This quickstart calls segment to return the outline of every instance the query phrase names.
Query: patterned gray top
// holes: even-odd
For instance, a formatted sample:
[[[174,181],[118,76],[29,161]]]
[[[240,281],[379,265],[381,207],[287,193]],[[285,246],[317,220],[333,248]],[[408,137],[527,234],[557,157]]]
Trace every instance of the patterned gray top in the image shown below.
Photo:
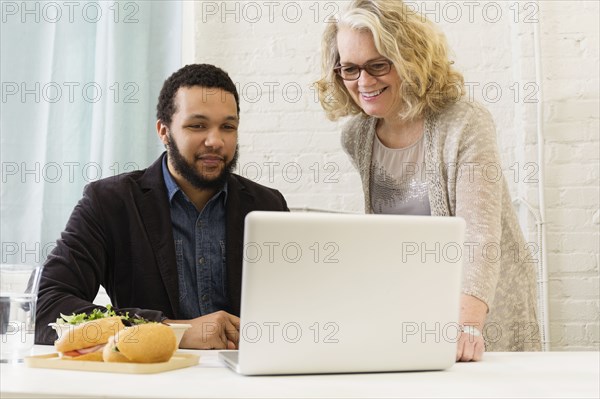
[[[423,136],[416,142],[408,147],[397,149],[385,147],[375,134],[374,138],[371,171],[371,206],[374,213],[384,214],[431,215],[428,194],[428,189],[424,171],[424,143]]]
[[[487,351],[513,351],[540,350],[541,346],[537,317],[536,264],[519,226],[504,177],[489,172],[491,166],[501,171],[494,123],[489,112],[478,103],[459,101],[438,114],[426,116],[424,137],[426,176],[431,214],[435,216],[461,216],[467,223],[464,260],[462,291],[483,301],[488,305],[489,311],[483,331]],[[342,130],[342,144],[361,176],[366,212],[372,213],[370,198],[372,153],[377,119],[358,115],[349,120]]]

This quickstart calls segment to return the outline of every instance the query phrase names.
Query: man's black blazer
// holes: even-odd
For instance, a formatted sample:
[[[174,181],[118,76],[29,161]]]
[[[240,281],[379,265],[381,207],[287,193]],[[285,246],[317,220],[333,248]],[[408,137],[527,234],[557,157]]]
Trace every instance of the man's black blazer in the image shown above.
[[[101,285],[105,288],[114,308],[154,320],[164,318],[181,319],[178,304],[178,278],[169,204],[162,171],[163,155],[146,170],[131,172],[97,181],[86,186],[83,197],[75,207],[56,247],[49,256],[44,266],[40,284],[36,321],[36,344],[52,344],[57,335],[47,326],[62,314],[89,312],[98,306],[92,303]],[[223,309],[239,316],[241,291],[244,218],[252,210],[289,211],[285,199],[278,191],[263,186],[237,175],[231,175],[228,181],[228,192],[226,204],[226,262],[229,300],[232,309]]]

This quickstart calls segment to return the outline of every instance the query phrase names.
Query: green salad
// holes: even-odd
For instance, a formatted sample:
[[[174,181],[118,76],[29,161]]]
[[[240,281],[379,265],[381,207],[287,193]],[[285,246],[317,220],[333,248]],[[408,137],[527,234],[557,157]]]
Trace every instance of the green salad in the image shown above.
[[[138,315],[129,316],[129,311],[122,315],[115,312],[111,304],[107,304],[105,312],[98,308],[94,309],[90,314],[84,313],[65,315],[61,313],[61,317],[57,318],[56,323],[59,324],[68,324],[75,325],[94,320],[110,317],[120,316],[124,324],[129,325],[133,325],[149,323],[150,321]]]

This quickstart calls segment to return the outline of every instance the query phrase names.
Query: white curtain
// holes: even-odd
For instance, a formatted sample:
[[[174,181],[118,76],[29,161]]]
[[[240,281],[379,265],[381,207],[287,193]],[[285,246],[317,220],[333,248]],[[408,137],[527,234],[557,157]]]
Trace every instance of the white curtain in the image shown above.
[[[86,183],[119,173],[146,167],[164,150],[155,133],[156,105],[159,91],[165,79],[181,66],[181,5],[180,1],[20,2],[2,2],[1,47],[1,131],[0,152],[2,169],[0,197],[1,243],[1,262],[6,263],[43,263],[59,236]]]

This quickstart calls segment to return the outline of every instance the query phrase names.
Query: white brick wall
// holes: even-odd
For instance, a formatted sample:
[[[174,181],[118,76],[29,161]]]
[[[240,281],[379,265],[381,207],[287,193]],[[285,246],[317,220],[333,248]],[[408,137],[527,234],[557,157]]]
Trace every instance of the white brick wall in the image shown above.
[[[590,1],[573,2],[543,2],[541,7],[542,47],[544,75],[544,100],[547,107],[545,137],[547,145],[547,173],[546,190],[554,195],[554,202],[547,202],[548,259],[549,275],[549,302],[552,348],[565,350],[584,349],[598,349],[599,341],[598,263],[599,241],[599,226],[593,215],[598,212],[599,196],[598,180],[599,136],[598,121],[599,103],[598,54],[598,3]],[[556,245],[551,245],[550,236]]]
[[[555,350],[599,349],[599,289],[598,285],[599,235],[599,152],[598,3],[594,1],[493,2],[489,1],[412,1],[410,5],[427,13],[445,31],[454,54],[457,67],[462,70],[474,98],[487,106],[495,118],[504,171],[513,195],[521,197],[534,205],[538,204],[537,183],[540,168],[537,163],[536,108],[541,94],[536,84],[533,33],[534,22],[539,19],[541,31],[545,155],[545,185],[551,348]],[[195,47],[190,59],[218,65],[228,71],[240,89],[242,114],[240,137],[240,173],[283,192],[291,207],[311,207],[362,213],[363,201],[359,178],[338,144],[340,124],[326,121],[310,84],[320,77],[320,37],[326,17],[341,8],[345,2],[307,1],[240,2],[236,1],[202,1],[195,3],[194,18]],[[536,242],[534,220],[522,209],[518,209],[529,242]]]

